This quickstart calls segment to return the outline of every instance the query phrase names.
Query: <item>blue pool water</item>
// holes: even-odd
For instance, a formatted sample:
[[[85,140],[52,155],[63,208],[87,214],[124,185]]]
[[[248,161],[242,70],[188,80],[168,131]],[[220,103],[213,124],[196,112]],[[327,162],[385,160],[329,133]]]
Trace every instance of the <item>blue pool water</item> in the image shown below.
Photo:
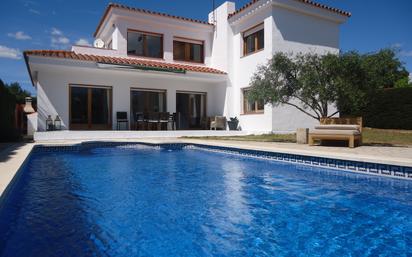
[[[34,153],[0,206],[0,256],[350,256],[412,256],[412,182],[376,177],[232,155],[195,149],[169,150],[141,146],[133,148],[118,147],[92,148],[78,152]]]

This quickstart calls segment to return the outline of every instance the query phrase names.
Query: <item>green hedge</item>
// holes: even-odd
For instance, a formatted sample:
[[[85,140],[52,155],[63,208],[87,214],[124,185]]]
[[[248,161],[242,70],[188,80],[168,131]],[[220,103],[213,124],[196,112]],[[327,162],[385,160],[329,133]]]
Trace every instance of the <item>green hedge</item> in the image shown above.
[[[392,89],[386,89],[381,91],[371,98],[370,103],[367,108],[363,111],[362,115],[364,119],[364,125],[367,127],[389,129],[405,129],[412,130],[412,88],[394,88]]]
[[[16,100],[15,96],[10,93],[1,80],[0,81],[0,142],[4,142],[13,141],[17,140],[19,138],[19,134],[15,128],[15,112]]]

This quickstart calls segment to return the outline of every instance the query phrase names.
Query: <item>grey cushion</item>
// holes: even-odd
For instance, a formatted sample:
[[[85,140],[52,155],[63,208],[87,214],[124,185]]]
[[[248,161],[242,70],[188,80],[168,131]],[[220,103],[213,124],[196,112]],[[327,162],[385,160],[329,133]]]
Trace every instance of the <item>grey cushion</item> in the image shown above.
[[[313,129],[315,130],[310,130],[309,134],[313,134],[330,135],[358,135],[362,134],[358,131],[360,130],[347,130],[325,129]]]
[[[320,129],[337,130],[360,130],[360,126],[358,125],[351,125],[335,124],[331,124],[329,125],[319,125],[315,126],[315,129]]]

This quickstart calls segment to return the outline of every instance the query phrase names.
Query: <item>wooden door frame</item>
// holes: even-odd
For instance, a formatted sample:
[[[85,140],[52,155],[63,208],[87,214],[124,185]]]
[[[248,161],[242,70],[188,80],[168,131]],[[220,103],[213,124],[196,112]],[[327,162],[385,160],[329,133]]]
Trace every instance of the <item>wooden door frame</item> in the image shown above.
[[[77,83],[68,83],[69,101],[69,130],[112,130],[113,100],[113,96],[112,92],[113,90],[112,86],[100,85],[81,84]],[[94,88],[106,89],[108,91],[109,105],[108,118],[108,122],[106,125],[102,125],[92,124],[92,89]],[[72,96],[71,91],[73,87],[82,87],[88,89],[87,94],[88,100],[87,107],[88,117],[88,121],[87,125],[83,124],[73,124],[71,120],[72,120],[72,112],[71,108]]]

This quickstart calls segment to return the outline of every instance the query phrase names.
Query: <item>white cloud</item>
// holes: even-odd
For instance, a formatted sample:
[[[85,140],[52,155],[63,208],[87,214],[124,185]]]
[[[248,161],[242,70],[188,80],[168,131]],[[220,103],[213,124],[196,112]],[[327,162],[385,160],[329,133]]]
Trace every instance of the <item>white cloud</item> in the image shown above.
[[[400,48],[404,45],[403,44],[398,42],[391,45],[393,46],[391,47],[396,48]]]
[[[10,37],[14,38],[18,40],[30,40],[31,38],[32,37],[26,34],[22,31],[17,31],[19,32],[11,33],[6,34]]]
[[[76,45],[91,46],[91,42],[90,44],[88,40],[84,38],[81,38],[75,42]]]
[[[66,37],[62,31],[54,27],[53,27],[50,33],[51,35],[51,46],[55,48],[67,48],[70,41],[68,37]]]
[[[54,27],[53,27],[51,31],[51,34],[55,36],[58,36],[63,35],[62,31]]]
[[[412,84],[412,73],[409,73],[409,82],[411,82]]]
[[[18,49],[6,47],[7,46],[0,45],[0,58],[16,59],[17,60],[22,58],[22,54],[21,53]]]
[[[39,11],[35,9],[30,8],[29,11],[30,12],[34,14],[40,15],[40,11]]]
[[[412,57],[412,50],[408,50],[410,51],[401,51],[400,54],[401,56],[408,57]]]
[[[23,2],[25,7],[29,7],[34,5],[38,5],[38,3],[36,1],[26,0],[24,1]]]
[[[51,41],[53,45],[54,44],[67,44],[71,41],[66,37],[64,36],[60,36],[58,37],[52,37]]]

